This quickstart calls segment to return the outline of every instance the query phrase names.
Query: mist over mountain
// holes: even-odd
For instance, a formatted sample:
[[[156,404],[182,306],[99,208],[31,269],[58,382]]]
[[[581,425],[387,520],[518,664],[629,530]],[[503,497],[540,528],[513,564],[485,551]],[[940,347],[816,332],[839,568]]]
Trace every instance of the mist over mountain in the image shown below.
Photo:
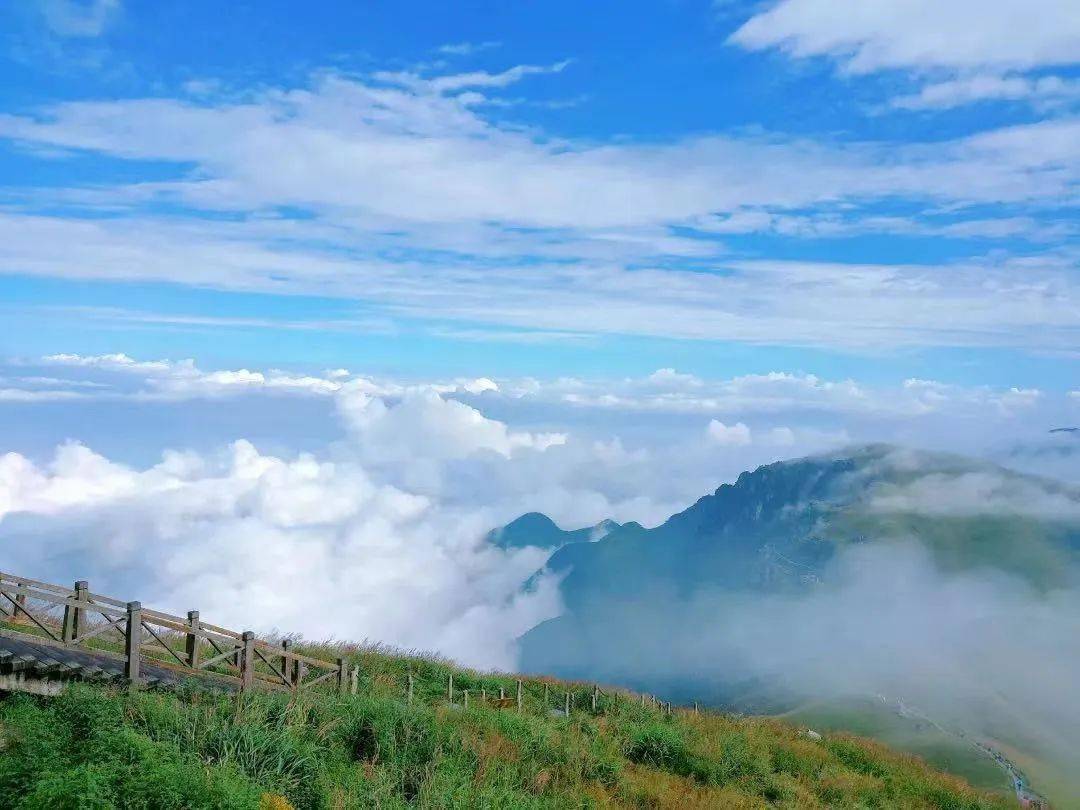
[[[1069,754],[1080,746],[1080,692],[1075,679],[1080,652],[1080,491],[1073,486],[962,457],[874,445],[839,453],[776,463],[745,473],[651,530],[630,523],[593,542],[568,541],[552,554],[544,570],[560,575],[564,613],[530,630],[520,639],[522,668],[632,685],[678,700],[702,699],[737,710],[781,712],[808,700],[845,700],[859,696],[904,702],[950,728],[1005,741],[1066,771]]]
[[[626,593],[683,598],[716,588],[797,593],[821,584],[834,560],[845,551],[870,542],[917,540],[945,572],[986,566],[1003,570],[1040,589],[1071,584],[1080,549],[1080,490],[1055,481],[1019,474],[994,465],[957,456],[907,450],[885,445],[871,445],[841,454],[774,463],[743,474],[655,528],[646,530],[638,524],[613,525],[598,542],[581,543],[583,530],[562,533],[541,515],[526,515],[491,536],[511,536],[524,543],[524,527],[530,525],[544,548],[563,542],[547,563],[552,571],[564,573],[562,591],[569,612],[590,608]]]

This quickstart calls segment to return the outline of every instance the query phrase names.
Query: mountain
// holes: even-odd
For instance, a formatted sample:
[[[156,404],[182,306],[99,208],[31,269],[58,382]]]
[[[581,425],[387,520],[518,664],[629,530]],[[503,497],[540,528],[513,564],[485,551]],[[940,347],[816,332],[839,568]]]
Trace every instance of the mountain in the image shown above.
[[[626,523],[591,543],[569,542],[554,549],[543,572],[559,575],[564,614],[534,627],[519,639],[523,670],[620,683],[682,701],[701,697],[725,708],[761,713],[791,712],[812,701],[841,717],[852,717],[869,698],[917,712],[924,727],[953,740],[951,750],[931,744],[947,761],[971,755],[972,741],[1021,753],[1055,779],[1069,778],[1068,758],[1080,745],[1080,693],[1073,676],[1080,661],[1074,641],[1080,631],[1080,491],[1072,485],[960,456],[873,444],[833,454],[779,462],[746,472],[653,529]]]
[[[614,525],[598,542],[580,543],[541,514],[526,515],[500,531],[522,542],[527,534],[514,528],[519,524],[542,527],[543,547],[556,548],[547,569],[563,575],[562,594],[569,613],[630,593],[685,598],[704,590],[729,589],[777,591],[798,591],[819,585],[831,561],[844,549],[862,543],[917,537],[946,571],[990,565],[1020,576],[1040,589],[1067,584],[1080,554],[1080,491],[1056,481],[1021,474],[981,461],[945,454],[914,451],[886,445],[870,445],[839,454],[774,463],[743,474],[652,530],[633,523]]]
[[[574,530],[563,530],[547,516],[536,512],[530,512],[523,515],[503,527],[491,531],[487,536],[487,542],[501,548],[521,548],[530,546],[545,549],[556,549],[570,544],[596,541],[621,528],[620,524],[610,520],[605,520],[593,526]]]

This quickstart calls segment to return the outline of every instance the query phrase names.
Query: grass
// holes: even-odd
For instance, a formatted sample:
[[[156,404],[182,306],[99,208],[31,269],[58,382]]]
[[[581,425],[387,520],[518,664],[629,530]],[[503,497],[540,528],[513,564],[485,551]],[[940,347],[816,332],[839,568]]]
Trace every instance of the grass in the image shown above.
[[[1008,795],[1012,790],[1011,781],[1003,769],[982,753],[969,741],[957,739],[922,721],[901,716],[878,701],[867,699],[851,699],[817,702],[801,706],[780,716],[784,720],[809,726],[819,731],[844,730],[877,740],[893,748],[916,754],[936,768],[961,777],[975,786]]]
[[[11,694],[0,701],[0,793],[11,808],[290,808],[442,807],[481,808],[689,807],[994,808],[1014,806],[1009,799],[980,792],[956,778],[939,773],[920,760],[846,734],[827,734],[819,742],[780,720],[678,712],[670,714],[627,693],[606,690],[593,713],[590,685],[531,678],[525,683],[523,712],[490,704],[501,688],[514,697],[515,677],[457,669],[439,658],[398,654],[375,648],[344,648],[361,670],[359,694],[258,692],[241,696],[209,692],[192,683],[171,691],[137,691],[77,683],[54,699]],[[568,690],[575,700],[570,718],[554,714]],[[413,701],[407,702],[405,684],[408,673],[414,676]],[[447,701],[447,677],[454,674],[455,703]],[[321,651],[332,658],[343,648],[328,646]],[[470,690],[470,708],[463,708],[463,689]]]

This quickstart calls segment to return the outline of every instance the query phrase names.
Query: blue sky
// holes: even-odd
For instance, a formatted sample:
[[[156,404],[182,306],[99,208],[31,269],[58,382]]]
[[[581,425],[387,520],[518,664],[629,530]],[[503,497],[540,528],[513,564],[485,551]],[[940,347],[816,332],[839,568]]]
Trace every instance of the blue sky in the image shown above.
[[[5,8],[2,19],[0,109],[0,284],[5,322],[0,351],[15,358],[65,352],[199,358],[203,364],[356,365],[374,372],[559,376],[644,374],[668,366],[710,377],[787,370],[884,382],[915,376],[953,383],[1072,390],[1076,379],[1078,111],[1077,13],[1068,2],[927,4],[894,0],[842,15],[822,0],[769,3],[665,2],[572,4],[313,3],[301,13],[287,3],[166,5],[115,0],[44,0]]]

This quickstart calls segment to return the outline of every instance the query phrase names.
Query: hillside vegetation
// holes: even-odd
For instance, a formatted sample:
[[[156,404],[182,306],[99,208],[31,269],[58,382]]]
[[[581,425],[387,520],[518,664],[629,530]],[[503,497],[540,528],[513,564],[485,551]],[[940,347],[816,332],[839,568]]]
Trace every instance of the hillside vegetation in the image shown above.
[[[500,690],[515,696],[515,678],[456,669],[437,659],[352,649],[350,658],[361,666],[360,694],[262,692],[243,696],[210,692],[193,683],[174,691],[131,691],[104,686],[74,685],[56,699],[11,695],[0,701],[0,796],[13,808],[149,808],[570,807],[709,807],[994,808],[1015,806],[1009,798],[980,793],[958,779],[938,773],[919,760],[846,734],[826,734],[820,741],[778,720],[667,712],[628,693],[604,692],[593,713],[591,685],[538,680],[526,682],[523,711],[493,705]],[[574,694],[570,718],[558,714],[568,689]],[[447,678],[454,675],[454,704],[447,698]],[[407,701],[407,678],[414,674],[413,701]],[[463,707],[463,689],[470,690],[470,708]]]

